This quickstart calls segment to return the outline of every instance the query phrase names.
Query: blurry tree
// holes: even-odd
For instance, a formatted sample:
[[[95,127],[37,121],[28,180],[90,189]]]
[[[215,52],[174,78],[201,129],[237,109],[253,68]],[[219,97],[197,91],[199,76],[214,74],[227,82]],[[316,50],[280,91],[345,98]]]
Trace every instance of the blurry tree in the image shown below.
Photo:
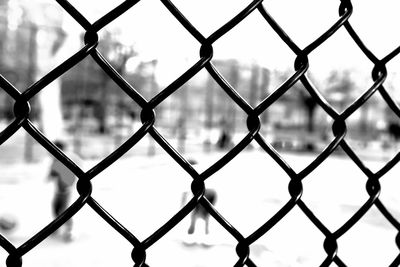
[[[127,104],[122,102],[121,94],[124,94],[107,74],[91,57],[87,57],[67,73],[63,76],[62,91],[64,105],[70,107],[76,105],[81,109],[80,116],[82,116],[85,110],[94,110],[93,115],[97,122],[98,127],[97,129],[99,133],[104,134],[108,133],[107,122],[107,115],[115,105],[121,105],[125,108]],[[133,57],[137,55],[133,47],[123,44],[118,36],[118,31],[112,30],[104,30],[100,36],[97,49],[103,55],[116,71],[130,81],[131,75],[126,73],[126,68],[127,62]],[[118,110],[122,111],[124,109],[120,108]]]
[[[56,4],[43,1],[34,2],[25,0],[19,0],[22,10],[22,16],[25,24],[29,25],[33,34],[35,31],[35,36],[31,36],[28,52],[30,60],[28,74],[28,85],[32,84],[40,79],[65,60],[74,52],[68,44],[72,42],[76,42],[76,40],[71,40],[65,33],[63,27],[62,11]],[[58,78],[52,82],[40,91],[35,99],[37,106],[39,115],[38,119],[41,129],[49,140],[54,141],[58,139],[63,138],[65,125],[63,119],[61,104],[61,78]]]
[[[0,54],[1,58],[4,58],[5,54],[5,47],[7,40],[8,19],[8,0],[0,0],[0,33],[2,37],[1,39],[0,37]],[[0,72],[3,73],[5,68],[3,60],[1,60],[0,63]]]
[[[262,68],[261,71],[261,79],[260,92],[261,90],[260,97],[260,101],[264,100],[269,94],[270,75],[270,70],[265,68]],[[261,120],[263,124],[266,124],[268,120],[268,109],[261,114]]]
[[[250,105],[255,107],[270,94],[269,93],[270,73],[269,69],[262,67],[257,64],[252,64],[251,69],[249,100]],[[268,117],[268,108],[260,115],[262,123],[266,124]]]
[[[315,114],[317,103],[304,86],[301,81],[297,81],[281,98],[281,100],[292,104],[296,104],[300,107],[304,109],[306,116],[306,122],[305,129],[310,133],[314,132],[314,124]],[[291,71],[286,71],[278,75],[281,82],[285,81],[291,75]],[[313,80],[311,75],[307,75],[309,79]]]
[[[280,101],[284,101],[286,106],[291,106],[286,110],[292,114],[293,114],[296,106],[304,111],[305,117],[305,124],[301,126],[305,127],[306,135],[302,137],[304,145],[307,150],[312,151],[315,149],[315,140],[312,140],[312,138],[307,138],[307,136],[311,136],[315,134],[315,116],[318,104],[314,98],[310,94],[301,81],[297,81],[282,97],[281,95]],[[279,74],[278,79],[282,82],[286,80],[292,74],[289,70]],[[306,77],[312,81],[313,79],[311,73]]]
[[[120,42],[120,38],[118,38],[118,32],[105,31],[101,38],[98,48],[99,50],[107,59],[114,68],[120,75],[124,75],[126,69],[126,65],[129,59],[137,55],[137,54],[133,46],[128,46]],[[107,89],[109,85],[110,78],[104,71],[100,70],[100,78],[99,89],[101,92],[99,111],[95,113],[99,123],[99,133],[103,134],[108,132],[106,125],[106,117],[107,109],[110,105],[109,100],[109,96],[107,92]]]
[[[220,132],[218,143],[218,147],[223,149],[228,147],[232,145],[233,140],[233,136],[236,130],[237,110],[237,104],[232,101],[225,101],[227,106],[224,117],[221,118],[219,122]],[[238,90],[240,79],[240,68],[239,64],[237,60],[227,61],[228,72],[225,75],[225,77],[232,87],[236,90]]]
[[[52,12],[47,12],[50,4],[42,2],[38,3],[25,0],[20,0],[4,1],[0,1],[0,29],[2,36],[0,43],[0,51],[2,59],[0,66],[0,71],[2,75],[21,91],[25,90],[47,71],[42,68],[45,61],[49,64],[54,61],[46,55],[53,53],[43,53],[43,51],[49,51],[48,47],[50,47],[58,34],[58,30],[61,26],[60,17]],[[42,96],[40,92],[39,97],[34,98],[29,101],[32,108],[30,119],[36,121],[41,121],[42,131],[44,127],[43,112],[47,107],[43,107],[40,100]],[[6,96],[6,101],[3,105],[1,112],[6,115],[8,119],[13,119],[14,115],[12,109],[14,102],[11,98]],[[27,134],[24,157],[29,162],[33,159],[32,138]],[[57,129],[61,128],[52,121],[52,126],[45,129]],[[52,117],[54,118],[57,113],[55,109],[51,108]],[[45,130],[45,133],[51,140],[53,136]],[[57,103],[52,99],[47,99],[47,103]],[[45,14],[53,14],[53,20]],[[43,47],[41,41],[45,40],[45,44],[48,45]],[[48,91],[57,91],[57,89]],[[61,121],[61,112],[59,112],[60,116]],[[42,24],[46,21],[46,25]]]
[[[314,128],[315,122],[314,124],[315,112],[317,107],[317,103],[315,99],[304,89],[302,89],[299,94],[300,100],[306,111],[307,120],[307,124],[306,128],[309,134],[314,132]],[[304,87],[302,84],[300,86]]]
[[[139,63],[135,69],[126,74],[128,82],[134,87],[136,91],[140,93],[145,99],[150,99],[156,95],[159,90],[159,85],[156,79],[155,72],[158,62],[156,59],[148,61],[140,60],[138,59]],[[161,104],[156,107],[157,114],[160,115],[163,108]],[[134,109],[130,111],[133,111],[139,114],[140,110],[136,106],[137,110]]]
[[[260,66],[256,64],[253,63],[251,67],[251,73],[249,91],[249,104],[253,107],[255,107],[257,104],[258,97],[260,89]]]
[[[304,138],[303,142],[306,150],[310,151],[314,151],[316,147],[314,138],[307,138],[305,136],[311,137],[315,135],[315,117],[317,105],[318,105],[316,101],[310,94],[301,82],[294,83],[293,89],[297,92],[297,98],[304,109],[306,117],[306,135],[302,137]],[[310,75],[308,78],[310,79]]]
[[[333,70],[330,74],[327,80],[327,89],[326,91],[328,100],[334,105],[336,104],[341,112],[352,98],[353,91],[355,86],[354,81],[351,79],[349,70],[341,71]]]
[[[0,55],[2,59],[0,62],[0,71],[2,75],[19,89],[23,90],[35,80],[36,62],[36,52],[37,48],[36,37],[38,31],[36,25],[32,23],[28,17],[24,16],[25,10],[21,7],[11,3],[16,2],[6,1],[3,0],[0,4],[0,33],[2,37],[0,40]],[[6,96],[0,112],[6,119],[11,120],[14,118],[13,109],[12,107],[14,102],[10,97]],[[36,119],[38,111],[35,99],[30,102],[32,107],[31,119]],[[6,94],[2,90],[1,94]]]
[[[356,98],[355,93],[357,93],[355,90],[355,84],[351,77],[351,74],[349,70],[340,71],[334,70],[330,74],[327,80],[327,97],[330,103],[338,108],[339,112],[343,112],[344,109]],[[370,105],[373,98],[367,102],[362,105],[359,109],[360,114],[360,118],[357,124],[358,125],[357,129],[358,133],[356,137],[364,140],[370,136],[371,132],[368,131],[368,110]],[[354,134],[356,132],[350,131]]]
[[[227,63],[228,70],[227,71],[224,75],[227,80],[234,89],[238,91],[239,90],[240,76],[240,66],[238,61],[236,60],[228,60]],[[228,126],[227,125],[228,131],[232,132],[233,134],[236,128],[237,104],[232,101],[226,101],[227,105],[225,119]],[[230,135],[229,138],[231,138]]]
[[[205,86],[205,114],[204,127],[206,130],[207,135],[204,143],[204,147],[207,152],[209,152],[211,147],[211,131],[214,125],[213,120],[214,122],[214,113],[215,113],[214,109],[215,92],[214,92],[217,85],[215,81],[211,76],[211,75],[206,76],[208,77]]]

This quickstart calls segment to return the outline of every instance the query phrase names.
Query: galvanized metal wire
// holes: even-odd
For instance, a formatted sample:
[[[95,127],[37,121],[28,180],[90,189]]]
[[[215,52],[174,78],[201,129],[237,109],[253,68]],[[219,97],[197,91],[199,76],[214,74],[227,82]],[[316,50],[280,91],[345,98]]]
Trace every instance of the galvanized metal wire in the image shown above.
[[[261,0],[253,1],[234,17],[208,36],[204,36],[180,11],[170,0],[161,0],[162,4],[200,45],[198,61],[159,93],[148,101],[137,92],[111,65],[97,49],[99,43],[98,32],[128,10],[135,7],[139,0],[127,0],[93,23],[89,22],[75,7],[65,0],[57,0],[58,4],[79,24],[85,32],[84,45],[80,50],[22,92],[4,78],[0,75],[0,87],[15,100],[14,111],[15,119],[0,133],[0,145],[7,140],[22,127],[50,153],[72,171],[78,178],[77,189],[79,196],[67,210],[26,242],[17,247],[0,234],[0,246],[9,253],[6,264],[13,267],[22,266],[22,258],[48,237],[86,205],[90,207],[133,246],[131,256],[135,266],[146,266],[146,251],[179,223],[200,203],[211,215],[237,242],[236,251],[238,258],[235,266],[256,266],[250,256],[250,246],[262,237],[284,218],[293,208],[298,207],[325,237],[323,247],[327,256],[319,266],[329,266],[334,262],[338,267],[347,265],[338,255],[338,239],[345,235],[374,205],[397,230],[396,246],[400,249],[400,223],[389,211],[379,197],[381,189],[380,178],[396,165],[400,159],[400,152],[382,168],[376,172],[370,170],[350,147],[345,139],[347,131],[346,120],[364,104],[373,95],[379,93],[393,112],[400,117],[400,109],[384,87],[384,82],[387,76],[386,64],[399,54],[400,46],[381,59],[377,58],[363,42],[349,21],[353,11],[352,1],[348,0],[338,1],[338,20],[315,40],[302,49],[298,46],[268,12],[268,5]],[[82,170],[33,125],[29,117],[31,111],[30,101],[49,84],[86,58],[91,56],[95,61],[124,92],[140,106],[142,126],[130,138],[111,154],[95,166],[86,172]],[[92,181],[99,174],[115,162],[148,134],[192,177],[191,190],[194,196],[185,206],[156,231],[144,240],[140,240],[98,203],[92,196]],[[244,138],[219,160],[200,174],[163,136],[154,125],[157,119],[155,109],[184,84],[204,68],[225,92],[247,116],[247,125],[248,131]],[[207,180],[245,149],[252,142],[257,142],[266,153],[277,162],[290,178],[288,186],[290,197],[278,212],[248,236],[244,236],[204,196]],[[213,56],[213,44],[243,21],[249,14],[258,12],[279,37],[293,52],[296,56],[293,67],[294,73],[259,104],[253,108],[228,82],[212,62]],[[334,137],[314,161],[299,172],[295,172],[292,168],[260,133],[261,123],[259,116],[270,107],[297,82],[301,82],[317,103],[333,119],[332,132]],[[311,82],[306,74],[309,67],[309,55],[333,35],[341,28],[345,29],[354,42],[374,66],[371,71],[372,83],[355,101],[339,114]],[[334,232],[330,231],[305,203],[302,199],[303,185],[307,177],[339,147],[346,153],[365,175],[366,191],[369,197],[353,216]],[[390,265],[397,267],[400,263],[400,252]]]

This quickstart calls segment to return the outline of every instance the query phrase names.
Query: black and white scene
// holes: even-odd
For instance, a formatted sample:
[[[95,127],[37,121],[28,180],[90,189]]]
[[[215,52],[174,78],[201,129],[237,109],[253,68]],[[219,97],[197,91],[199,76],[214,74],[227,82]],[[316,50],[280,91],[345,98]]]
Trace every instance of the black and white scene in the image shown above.
[[[400,67],[399,2],[394,0],[302,0],[125,0],[0,0],[0,267],[108,267],[112,266],[163,267],[227,267],[231,266],[262,267],[361,267],[400,266]]]

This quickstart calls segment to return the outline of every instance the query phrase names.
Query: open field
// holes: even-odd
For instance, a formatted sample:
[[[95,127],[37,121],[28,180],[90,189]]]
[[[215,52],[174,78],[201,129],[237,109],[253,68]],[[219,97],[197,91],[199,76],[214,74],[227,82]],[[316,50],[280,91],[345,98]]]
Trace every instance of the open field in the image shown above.
[[[191,177],[166,155],[161,154],[153,157],[124,157],[93,180],[93,197],[117,219],[142,241],[149,236],[180,209],[182,194],[190,189]],[[218,191],[217,210],[245,236],[249,235],[276,213],[290,198],[287,188],[290,179],[267,154],[256,151],[245,151],[206,181],[206,186],[214,188]],[[49,238],[23,257],[24,266],[97,266],[132,266],[130,255],[132,248],[128,242],[109,226],[90,208],[90,207],[86,206],[74,217],[74,242],[65,243],[55,237]],[[1,182],[0,199],[3,204],[1,214],[10,214],[18,220],[18,226],[15,231],[6,235],[15,246],[20,245],[52,220],[50,205],[54,188],[52,184],[45,182],[50,159],[45,156],[42,160],[29,164],[19,162],[2,164],[0,171]],[[368,198],[365,188],[366,178],[353,162],[344,157],[331,156],[304,180],[303,200],[332,232],[338,229]],[[324,236],[296,206],[287,216],[252,246],[251,257],[260,266],[318,266],[325,258],[323,247]],[[187,237],[188,217],[148,250],[147,261],[150,266],[233,266],[237,259],[235,251],[236,241],[214,219],[211,223],[210,242],[215,245],[207,248],[196,246],[186,246],[182,243]],[[395,242],[396,231],[374,206],[352,229],[339,239],[339,256],[349,266],[387,266],[399,254]],[[396,167],[383,177],[381,199],[393,213],[395,217],[400,218],[398,187],[399,168]],[[203,171],[224,154],[215,152],[208,154],[200,153],[190,155],[200,163],[194,167],[199,172]],[[299,155],[283,154],[284,159],[298,172],[313,160],[315,155]],[[86,170],[96,164],[98,160],[86,160],[81,167]],[[382,162],[367,162],[375,170]],[[3,250],[0,254],[0,261],[4,263],[6,255]]]

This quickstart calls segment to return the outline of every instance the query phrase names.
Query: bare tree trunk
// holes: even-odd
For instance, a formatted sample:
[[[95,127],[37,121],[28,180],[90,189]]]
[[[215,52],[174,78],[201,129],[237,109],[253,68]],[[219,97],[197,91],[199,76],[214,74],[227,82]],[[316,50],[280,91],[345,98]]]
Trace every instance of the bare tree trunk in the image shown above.
[[[63,120],[61,96],[61,78],[57,78],[57,79],[44,88],[38,95],[41,113],[40,114],[40,120],[43,132],[49,140],[53,141],[64,137],[65,124]],[[37,75],[39,79],[64,61],[74,52],[78,44],[78,38],[76,41],[71,35],[67,35],[60,30],[54,38],[54,32],[49,32],[45,30],[41,30],[43,35],[49,35],[47,41],[53,39],[52,46],[41,44],[38,45],[37,56],[37,68],[38,72]]]
[[[259,71],[260,67],[258,65],[254,64],[253,64],[251,68],[251,74],[249,90],[249,100],[250,104],[253,108],[257,105],[256,101],[257,102],[259,90],[259,85],[260,75]]]
[[[205,102],[205,114],[204,127],[206,130],[206,135],[207,133],[206,139],[204,143],[204,151],[209,152],[211,148],[211,131],[213,126],[214,104],[214,100],[213,102],[214,97],[213,93],[214,89],[214,81],[212,77],[208,75],[207,85],[206,83]]]
[[[270,73],[268,69],[263,68],[262,71],[261,76],[262,74],[261,79],[262,79],[260,89],[260,99],[261,101],[268,96],[269,92],[270,77]],[[263,124],[266,124],[268,120],[268,109],[261,114],[261,120]]]
[[[31,84],[35,81],[36,76],[36,72],[37,66],[36,67],[37,57],[37,36],[38,30],[36,25],[32,24],[29,28],[29,47],[28,58],[29,62],[28,69],[28,83]],[[33,160],[33,144],[34,144],[31,136],[27,133],[26,134],[25,139],[24,156],[24,160],[27,162],[32,162]]]

